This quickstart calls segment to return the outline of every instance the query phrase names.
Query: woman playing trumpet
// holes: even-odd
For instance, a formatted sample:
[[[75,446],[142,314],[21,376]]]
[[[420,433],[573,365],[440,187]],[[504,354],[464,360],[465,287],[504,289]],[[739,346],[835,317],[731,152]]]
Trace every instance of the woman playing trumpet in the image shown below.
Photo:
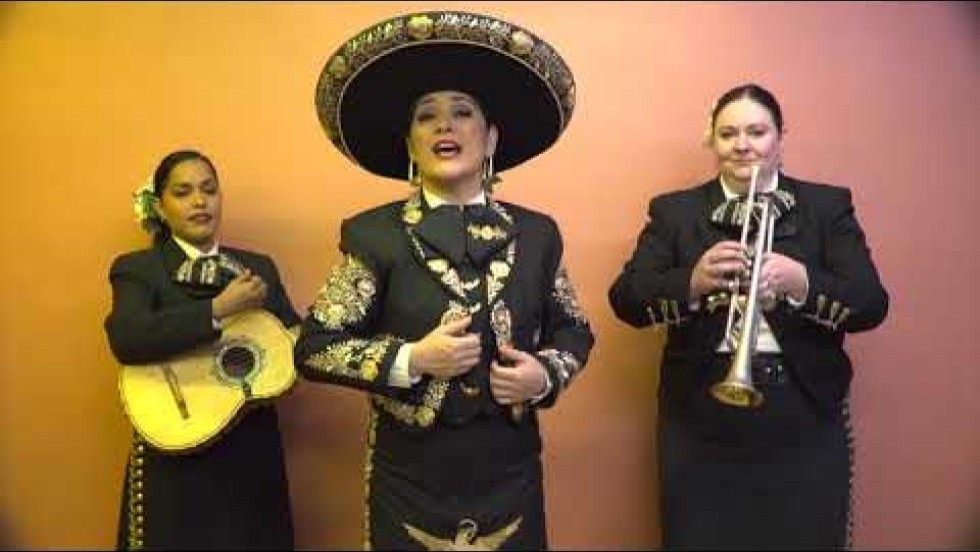
[[[650,202],[649,217],[633,253],[608,293],[617,317],[635,327],[666,323],[669,333],[660,373],[659,438],[664,544],[666,548],[839,548],[849,546],[851,479],[853,456],[847,399],[853,369],[843,346],[845,334],[869,330],[883,322],[889,304],[846,188],[799,181],[779,171],[784,124],[780,107],[770,92],[752,83],[723,93],[712,110],[707,141],[718,163],[718,176],[691,189],[658,196]],[[767,202],[773,223],[762,254],[752,255],[739,235],[756,232],[742,197],[754,182],[760,205]],[[734,355],[749,353],[746,371],[759,401],[719,401],[717,385],[725,380]],[[730,325],[732,299],[740,303],[751,297],[757,304],[738,304],[737,312],[757,311],[758,318],[743,316]],[[758,331],[747,352],[733,333],[750,330],[754,321]]]

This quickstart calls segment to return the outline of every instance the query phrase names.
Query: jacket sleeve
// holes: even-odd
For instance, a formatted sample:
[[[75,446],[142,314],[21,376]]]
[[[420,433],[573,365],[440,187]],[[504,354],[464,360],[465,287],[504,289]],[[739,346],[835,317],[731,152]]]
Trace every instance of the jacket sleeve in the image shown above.
[[[651,200],[648,210],[648,220],[640,234],[634,251],[608,292],[608,299],[618,319],[638,328],[653,324],[681,325],[690,318],[689,291],[693,266],[678,266],[679,258],[676,252],[676,229],[668,217],[669,209],[665,199],[660,197]]]
[[[104,323],[110,347],[117,360],[123,364],[139,364],[157,362],[217,338],[221,334],[212,324],[211,302],[206,300],[190,301],[166,305],[162,304],[159,287],[160,283],[152,278],[153,263],[145,257],[126,256],[115,259],[110,269],[109,278],[112,289],[112,308]]]
[[[578,299],[576,292],[563,261],[563,247],[562,238],[558,228],[554,225],[553,251],[548,256],[550,278],[545,292],[541,339],[535,355],[546,369],[551,389],[548,394],[534,405],[538,408],[547,408],[555,404],[558,397],[585,367],[595,340],[589,321]]]
[[[294,356],[298,372],[309,380],[346,386],[391,396],[401,396],[409,390],[389,385],[389,376],[398,350],[405,340],[392,335],[377,334],[375,327],[386,286],[387,272],[381,261],[381,255],[373,252],[355,225],[346,220],[341,226],[341,260],[334,266],[309,309],[296,344]]]
[[[829,223],[825,225],[823,240],[823,259],[806,261],[806,268],[809,285],[807,299],[797,312],[804,317],[831,331],[859,332],[873,329],[883,321],[887,313],[889,297],[881,282],[863,231],[856,218],[850,190],[845,188],[836,188],[826,208],[830,214]]]

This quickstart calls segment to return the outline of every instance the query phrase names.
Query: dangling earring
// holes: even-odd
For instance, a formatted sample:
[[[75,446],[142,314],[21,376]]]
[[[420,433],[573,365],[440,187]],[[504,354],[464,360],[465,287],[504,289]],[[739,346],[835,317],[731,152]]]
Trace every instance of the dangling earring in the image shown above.
[[[421,176],[415,172],[415,164],[414,160],[410,156],[408,166],[408,182],[414,187],[419,187],[421,184]]]
[[[484,190],[487,194],[492,194],[494,190],[495,185],[502,181],[495,173],[493,165],[493,155],[491,154],[485,158],[482,168],[481,183]]]

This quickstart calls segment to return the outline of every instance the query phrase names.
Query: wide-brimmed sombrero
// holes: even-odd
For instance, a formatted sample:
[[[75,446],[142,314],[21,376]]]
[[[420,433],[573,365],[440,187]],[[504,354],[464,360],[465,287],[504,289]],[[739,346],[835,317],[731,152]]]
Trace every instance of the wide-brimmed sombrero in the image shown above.
[[[343,154],[368,171],[386,177],[406,179],[408,158],[405,141],[414,102],[424,93],[439,90],[458,90],[474,96],[484,107],[500,134],[493,163],[498,171],[509,169],[547,150],[565,130],[573,111],[575,87],[571,70],[551,46],[526,29],[490,16],[456,11],[436,11],[402,15],[375,24],[346,41],[327,61],[317,83],[315,101],[319,119],[331,141]]]

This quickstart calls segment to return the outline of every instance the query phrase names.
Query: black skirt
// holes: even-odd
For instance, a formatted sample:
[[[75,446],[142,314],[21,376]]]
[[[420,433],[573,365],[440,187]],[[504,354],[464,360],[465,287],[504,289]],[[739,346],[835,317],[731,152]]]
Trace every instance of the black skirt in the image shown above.
[[[227,550],[292,549],[294,542],[283,450],[274,406],[268,405],[250,410],[222,437],[205,448],[189,454],[162,453],[135,436],[129,458],[122,496],[117,545],[118,549],[222,549]]]
[[[755,385],[764,395],[763,403],[755,409],[728,406],[714,399],[707,388],[699,390],[684,406],[662,400],[659,442],[664,547],[668,549],[842,549],[850,546],[851,496],[853,453],[846,409],[841,420],[833,421],[819,415],[812,401],[804,395],[789,366],[777,358],[760,358],[753,369]],[[714,368],[712,384],[724,378],[728,362],[722,357]]]
[[[422,550],[443,549],[453,543],[480,547],[487,550],[547,550],[540,442],[536,418],[514,425],[502,415],[480,414],[458,427],[438,423],[426,432],[410,432],[372,411],[367,465],[368,473],[368,495],[366,548],[378,550]]]

